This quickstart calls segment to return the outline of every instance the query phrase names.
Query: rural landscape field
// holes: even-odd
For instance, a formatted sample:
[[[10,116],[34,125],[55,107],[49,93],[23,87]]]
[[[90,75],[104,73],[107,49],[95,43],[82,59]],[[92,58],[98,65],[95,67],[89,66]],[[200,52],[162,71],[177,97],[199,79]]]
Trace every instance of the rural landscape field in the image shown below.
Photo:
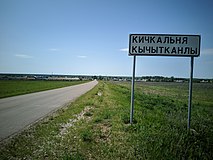
[[[213,4],[213,0],[133,0],[0,0],[0,160],[213,160]]]
[[[213,97],[213,83],[193,83],[193,98],[191,124],[191,130],[187,131],[188,83],[138,82],[135,85],[135,107],[134,122],[131,126],[129,122],[131,87],[130,82],[106,81],[99,81],[98,85],[90,91],[70,104],[32,126],[20,134],[1,144],[0,151],[0,159],[212,159],[213,157]]]
[[[14,96],[31,93],[42,91],[59,88],[74,85],[79,84],[85,82],[85,81],[48,81],[24,81],[16,80],[11,81],[5,80],[1,80],[0,83],[0,89],[1,87],[0,94],[0,98],[2,98]]]

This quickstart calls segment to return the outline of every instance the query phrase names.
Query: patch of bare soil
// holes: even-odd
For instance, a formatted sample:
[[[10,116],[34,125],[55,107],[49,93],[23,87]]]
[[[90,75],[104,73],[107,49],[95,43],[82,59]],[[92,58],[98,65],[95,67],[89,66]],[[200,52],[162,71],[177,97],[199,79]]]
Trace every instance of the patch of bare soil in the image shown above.
[[[67,123],[65,124],[61,124],[61,128],[60,131],[59,136],[63,136],[63,135],[67,134],[69,128],[73,126],[74,126],[75,123],[83,119],[89,120],[90,118],[91,120],[91,115],[93,114],[87,114],[90,113],[91,109],[93,109],[93,107],[91,106],[86,106],[83,111],[82,111],[78,114],[74,115],[74,118],[73,119],[69,119]]]
[[[106,122],[104,123],[99,124],[95,127],[100,130],[99,136],[97,136],[96,141],[97,142],[101,142],[99,141],[106,142],[110,142],[111,128],[111,124],[110,124]]]

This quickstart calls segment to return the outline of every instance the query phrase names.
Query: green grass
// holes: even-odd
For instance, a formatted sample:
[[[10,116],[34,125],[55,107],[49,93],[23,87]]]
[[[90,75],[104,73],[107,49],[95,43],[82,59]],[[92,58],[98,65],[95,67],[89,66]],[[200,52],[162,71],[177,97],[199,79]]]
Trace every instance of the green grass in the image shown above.
[[[33,81],[15,80],[0,80],[0,98],[10,97],[13,96],[25,94],[41,91],[47,90],[64,87],[73,85],[83,83],[86,81]]]
[[[195,84],[193,95],[194,96],[192,108],[192,117],[191,126],[193,130],[188,133],[187,128],[187,84],[182,84],[176,85],[175,83],[167,84],[160,83],[156,84],[152,83],[136,83],[135,105],[134,124],[129,126],[130,98],[130,83],[120,83],[100,82],[95,88],[79,98],[68,107],[60,110],[55,114],[36,125],[25,131],[20,135],[15,137],[0,147],[0,159],[213,159],[213,97],[212,90],[213,84]]]

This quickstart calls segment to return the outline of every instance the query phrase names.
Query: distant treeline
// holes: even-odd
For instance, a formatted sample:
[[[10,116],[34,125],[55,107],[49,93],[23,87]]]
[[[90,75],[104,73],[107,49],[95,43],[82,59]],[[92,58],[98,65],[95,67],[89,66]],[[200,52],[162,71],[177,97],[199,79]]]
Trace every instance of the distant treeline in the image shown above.
[[[84,80],[91,80],[98,79],[96,80],[115,81],[131,81],[132,79],[132,77],[128,76],[114,76],[88,75],[65,75],[47,74],[0,74],[0,80],[60,80],[65,81]],[[137,77],[136,76],[135,81],[148,82],[175,82],[179,83],[188,82],[189,78],[179,78],[171,76],[172,77],[156,76],[143,76],[141,77]],[[212,83],[213,81],[213,79],[205,79],[199,78],[195,78],[194,77],[193,82],[200,83]]]

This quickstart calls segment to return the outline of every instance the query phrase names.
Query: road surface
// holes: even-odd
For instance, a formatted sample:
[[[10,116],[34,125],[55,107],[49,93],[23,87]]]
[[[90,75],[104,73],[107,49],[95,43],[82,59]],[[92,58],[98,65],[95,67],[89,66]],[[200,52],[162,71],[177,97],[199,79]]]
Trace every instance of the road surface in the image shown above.
[[[0,100],[0,141],[4,140],[10,136],[15,134],[19,132],[34,122],[44,117],[48,114],[65,105],[70,102],[75,100],[75,99],[88,91],[94,87],[98,82],[96,80],[91,82],[90,82],[73,86],[66,87],[52,90],[23,95],[1,99]]]

